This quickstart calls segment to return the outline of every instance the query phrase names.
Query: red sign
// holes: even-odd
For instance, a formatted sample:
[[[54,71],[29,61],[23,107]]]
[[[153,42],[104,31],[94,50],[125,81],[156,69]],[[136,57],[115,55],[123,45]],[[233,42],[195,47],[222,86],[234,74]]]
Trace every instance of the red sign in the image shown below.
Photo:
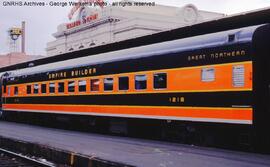
[[[88,23],[92,21],[97,19],[98,18],[98,14],[93,14],[95,15],[91,15],[87,17],[86,18],[86,19],[82,21],[80,20],[70,23],[69,23],[66,25],[67,29],[70,29],[81,25],[82,24]]]
[[[102,9],[105,3],[104,4],[104,0],[79,0],[71,10],[68,16],[70,20],[71,20],[74,14],[82,5],[82,4],[86,3],[93,4],[96,6],[100,6]]]

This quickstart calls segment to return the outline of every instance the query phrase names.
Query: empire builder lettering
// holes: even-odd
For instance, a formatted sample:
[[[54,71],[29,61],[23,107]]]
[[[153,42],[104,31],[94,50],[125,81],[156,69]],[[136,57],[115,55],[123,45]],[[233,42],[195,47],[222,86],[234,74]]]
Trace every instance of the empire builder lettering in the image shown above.
[[[97,73],[96,72],[96,68],[92,68],[90,69],[76,70],[71,71],[71,75],[72,77],[85,76],[93,74]]]
[[[61,72],[49,73],[48,75],[49,79],[57,79],[71,77],[79,77],[88,76],[96,73],[96,68],[91,68],[87,69],[74,70],[66,72]]]

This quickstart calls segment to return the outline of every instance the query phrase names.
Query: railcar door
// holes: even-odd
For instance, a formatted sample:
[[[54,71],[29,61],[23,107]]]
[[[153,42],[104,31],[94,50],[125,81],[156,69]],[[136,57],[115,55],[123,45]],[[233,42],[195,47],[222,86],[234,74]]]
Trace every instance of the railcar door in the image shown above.
[[[2,88],[3,90],[2,83],[2,78],[0,78],[0,112],[2,111],[2,104],[3,100],[2,97],[3,99],[2,92]],[[1,114],[2,113],[0,113],[0,114]]]
[[[270,126],[270,24],[266,24],[266,25],[259,27],[255,32],[253,36],[253,41],[252,43],[254,52],[253,53],[253,92],[254,101],[253,99],[254,107],[254,112],[253,116],[255,133],[258,140],[256,143],[261,143],[261,148],[267,148],[270,152],[270,134],[269,130]]]
[[[4,100],[3,97],[3,90],[4,92],[3,87],[3,79],[4,78],[0,77],[0,118],[2,118],[3,114],[2,108]]]
[[[6,92],[7,91],[6,80],[4,77],[1,77],[0,80],[0,89],[1,87],[0,92],[0,107],[2,111],[2,108],[3,104],[7,103],[6,102],[6,99],[4,95]]]

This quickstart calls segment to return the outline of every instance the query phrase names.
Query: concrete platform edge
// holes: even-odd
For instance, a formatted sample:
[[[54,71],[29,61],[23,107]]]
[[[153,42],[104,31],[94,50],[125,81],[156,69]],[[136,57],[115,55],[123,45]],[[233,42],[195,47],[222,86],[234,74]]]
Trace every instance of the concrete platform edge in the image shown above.
[[[53,162],[57,164],[62,164],[58,166],[62,166],[81,167],[134,167],[126,164],[122,164],[118,162],[113,162],[101,159],[97,157],[84,155],[68,151],[58,149],[36,143],[32,143],[18,140],[17,139],[13,139],[7,138],[0,136],[0,147],[14,152],[19,153],[26,155],[38,157],[41,157],[49,161]]]

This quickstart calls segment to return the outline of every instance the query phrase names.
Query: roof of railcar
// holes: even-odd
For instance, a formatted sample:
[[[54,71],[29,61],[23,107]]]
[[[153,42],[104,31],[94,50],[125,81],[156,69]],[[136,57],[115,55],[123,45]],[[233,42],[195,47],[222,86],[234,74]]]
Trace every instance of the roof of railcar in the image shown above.
[[[176,53],[188,51],[195,50],[203,48],[209,48],[213,47],[230,45],[236,43],[242,43],[251,41],[254,32],[260,25],[256,25],[258,26],[253,26],[237,29],[220,32],[208,34],[187,38],[170,41],[163,42],[155,44],[148,45],[131,48],[93,55],[79,58],[52,63],[47,64],[13,71],[11,77],[15,76],[19,76],[35,74],[44,72],[57,71],[73,68],[100,64],[109,63],[113,62],[126,60],[131,59],[136,59],[144,57],[163,55],[165,56],[172,53]],[[228,42],[228,36],[234,34],[236,39],[232,42]]]

